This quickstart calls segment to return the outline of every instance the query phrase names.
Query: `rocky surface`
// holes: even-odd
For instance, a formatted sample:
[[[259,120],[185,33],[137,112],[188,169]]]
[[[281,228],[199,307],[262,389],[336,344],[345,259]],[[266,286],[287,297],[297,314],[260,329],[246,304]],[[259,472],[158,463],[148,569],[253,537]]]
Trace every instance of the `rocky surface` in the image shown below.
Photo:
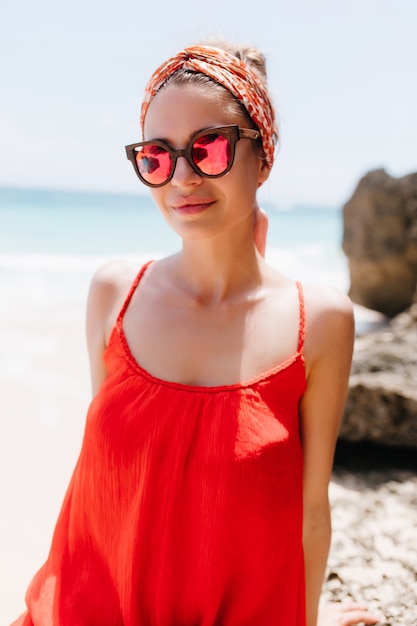
[[[383,616],[382,626],[417,626],[417,460],[408,467],[384,466],[384,459],[381,453],[379,463],[373,463],[373,453],[368,451],[365,464],[356,469],[336,464],[330,490],[332,509],[333,533],[323,597],[325,601],[344,601],[351,600],[365,602],[370,608]],[[355,465],[355,445],[349,449],[350,466]],[[397,450],[397,459],[404,456]]]
[[[400,178],[392,178],[383,169],[368,172],[360,181],[350,200],[343,207],[344,230],[343,239],[343,249],[348,258],[351,285],[350,294],[353,301],[364,306],[381,312],[390,317],[394,316],[409,307],[412,302],[417,283],[417,173]]]
[[[412,304],[416,294],[417,274],[417,174],[394,180],[382,170],[368,173],[360,182],[352,198],[344,207],[344,233],[343,248],[348,257],[351,280],[350,294],[353,301],[393,319],[371,319],[370,327],[357,334],[347,401],[336,452],[336,460],[330,490],[332,508],[333,533],[324,592],[324,601],[361,601],[383,616],[380,626],[417,626],[417,304]],[[397,315],[409,306],[409,311]]]
[[[356,337],[353,362],[345,411],[339,438],[350,441],[369,441],[392,446],[406,446],[417,448],[417,303],[405,313],[398,316],[388,325],[379,331]]]

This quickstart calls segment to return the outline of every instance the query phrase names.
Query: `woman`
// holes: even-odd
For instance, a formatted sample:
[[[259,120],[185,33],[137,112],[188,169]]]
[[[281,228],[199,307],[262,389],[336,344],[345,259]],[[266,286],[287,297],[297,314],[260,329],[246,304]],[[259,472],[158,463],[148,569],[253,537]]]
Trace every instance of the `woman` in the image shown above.
[[[277,136],[274,111],[266,88],[263,56],[251,50],[232,52],[209,46],[191,46],[163,64],[150,79],[142,108],[141,122],[144,141],[126,148],[139,178],[152,189],[153,197],[164,218],[182,240],[181,252],[140,268],[128,263],[112,263],[96,272],[89,295],[87,330],[94,398],[89,411],[82,450],[56,528],[49,558],[30,586],[27,596],[28,610],[17,625],[88,626],[223,626],[315,626],[330,537],[328,491],[334,448],[346,392],[353,342],[353,317],[349,298],[327,287],[301,287],[267,265],[262,255],[265,239],[265,217],[257,210],[256,191],[270,175]],[[377,620],[358,604],[323,612],[322,624],[373,623]]]

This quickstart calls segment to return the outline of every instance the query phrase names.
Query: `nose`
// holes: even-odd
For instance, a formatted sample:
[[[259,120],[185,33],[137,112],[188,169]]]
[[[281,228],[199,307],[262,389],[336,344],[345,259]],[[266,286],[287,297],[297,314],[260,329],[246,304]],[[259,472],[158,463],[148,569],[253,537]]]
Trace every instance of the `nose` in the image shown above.
[[[189,185],[196,185],[202,183],[202,177],[198,173],[194,171],[187,159],[184,155],[179,155],[177,158],[173,175],[171,180],[171,184],[177,187],[183,187]]]

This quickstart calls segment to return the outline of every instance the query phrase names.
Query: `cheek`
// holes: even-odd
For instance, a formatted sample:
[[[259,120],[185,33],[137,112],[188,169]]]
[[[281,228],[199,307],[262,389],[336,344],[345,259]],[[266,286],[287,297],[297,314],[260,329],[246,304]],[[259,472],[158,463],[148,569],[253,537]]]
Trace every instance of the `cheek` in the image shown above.
[[[164,205],[165,191],[165,187],[160,187],[162,188],[151,189],[151,195],[156,205],[159,209],[161,211],[163,211]]]
[[[251,188],[257,189],[260,183],[262,166],[262,162],[259,158],[257,153],[253,149],[248,147],[248,149],[241,156],[236,164],[238,166],[236,170],[242,183],[246,188],[250,187]]]

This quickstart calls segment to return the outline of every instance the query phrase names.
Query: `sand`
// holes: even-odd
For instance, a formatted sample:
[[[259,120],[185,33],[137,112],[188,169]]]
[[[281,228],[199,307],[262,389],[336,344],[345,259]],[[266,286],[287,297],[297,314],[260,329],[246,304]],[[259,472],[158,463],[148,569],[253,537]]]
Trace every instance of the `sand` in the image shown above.
[[[385,617],[381,623],[385,626],[417,626],[417,464],[412,468],[384,467],[373,467],[370,462],[368,468],[352,471],[343,467],[336,467],[330,488],[333,525],[332,544],[328,564],[327,579],[324,589],[324,598],[328,601],[342,601],[352,599],[365,602],[371,608]]]
[[[80,448],[86,411],[90,397],[88,363],[85,346],[83,325],[81,321],[70,322],[63,317],[53,325],[41,319],[25,321],[10,318],[0,317],[0,482],[1,504],[0,531],[0,626],[7,625],[24,610],[24,594],[30,580],[47,556],[53,529]]]

